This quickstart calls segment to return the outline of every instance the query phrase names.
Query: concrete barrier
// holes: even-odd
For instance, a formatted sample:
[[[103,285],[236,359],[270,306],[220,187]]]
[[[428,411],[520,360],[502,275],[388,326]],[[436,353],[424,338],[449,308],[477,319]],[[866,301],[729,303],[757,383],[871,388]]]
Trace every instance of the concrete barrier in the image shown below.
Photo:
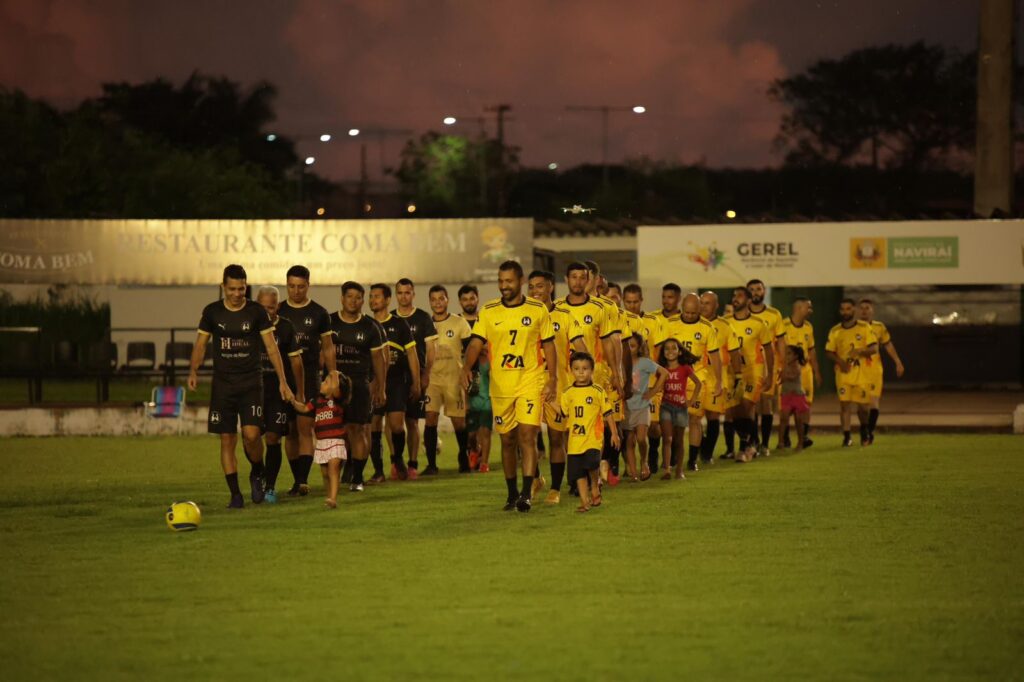
[[[1013,433],[1018,434],[1024,434],[1024,404],[1019,404],[1015,409],[1013,415]]]
[[[144,407],[134,407],[27,408],[14,410],[0,410],[0,436],[97,436],[106,435],[127,436],[193,434],[206,433],[207,407],[186,407],[180,419],[157,418],[147,417]]]

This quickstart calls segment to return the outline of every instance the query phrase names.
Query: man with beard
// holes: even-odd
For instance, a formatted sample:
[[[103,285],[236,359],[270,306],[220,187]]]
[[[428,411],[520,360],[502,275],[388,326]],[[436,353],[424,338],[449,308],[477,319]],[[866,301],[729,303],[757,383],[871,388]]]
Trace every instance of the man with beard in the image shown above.
[[[841,410],[841,426],[843,433],[843,448],[852,446],[851,426],[853,410],[857,410],[860,426],[861,446],[869,444],[868,413],[869,398],[867,393],[866,378],[861,371],[866,359],[877,353],[878,343],[870,324],[856,318],[856,305],[852,298],[844,298],[840,304],[839,310],[841,322],[830,330],[826,346],[826,355],[835,364],[836,384]]]
[[[879,414],[880,402],[883,387],[884,371],[880,352],[866,359],[866,363],[862,368],[870,401],[870,408],[868,424],[868,443],[872,444]],[[897,379],[904,375],[904,367],[892,341],[889,331],[884,323],[874,319],[874,311],[873,302],[865,297],[858,302],[859,319],[866,322],[871,326],[880,347],[884,349],[894,362]]]
[[[661,297],[661,308],[652,312],[648,313],[651,317],[660,322],[662,327],[662,334],[659,338],[664,339],[664,326],[669,318],[680,313],[679,305],[682,297],[681,288],[678,284],[670,282],[665,284],[662,288]],[[657,471],[662,437],[658,416],[659,412],[652,412],[653,417],[648,436],[648,456],[652,471]],[[660,350],[658,354],[651,352],[651,359],[658,363]],[[660,396],[658,396],[658,408],[660,411]],[[670,449],[665,451],[670,453]]]
[[[739,343],[727,321],[718,315],[719,301],[717,294],[712,291],[707,291],[700,296],[701,316],[710,323],[715,332],[719,349],[721,372],[717,377],[718,389],[708,388],[705,384],[702,399],[707,425],[707,431],[702,441],[700,455],[703,462],[707,464],[713,462],[713,455],[719,435],[721,418],[726,413],[728,396],[735,384],[736,371],[739,367]]]
[[[758,450],[758,456],[767,456],[771,453],[768,446],[773,426],[773,415],[779,392],[779,377],[785,348],[783,340],[782,315],[778,309],[765,304],[766,287],[761,279],[752,279],[746,285],[751,294],[749,312],[764,321],[773,337],[772,347],[774,359],[775,375],[771,377],[771,383],[760,399],[758,412],[760,416],[760,446]]]
[[[471,379],[471,370],[485,344],[491,348],[490,390],[496,428],[501,437],[502,462],[507,486],[507,497],[504,510],[530,511],[532,504],[531,492],[537,457],[536,443],[544,404],[553,399],[557,381],[557,358],[553,342],[554,334],[547,308],[541,303],[523,295],[524,274],[521,265],[514,261],[506,261],[499,266],[498,285],[502,297],[485,305],[473,330],[473,336],[467,349],[462,374],[462,387],[468,389]],[[522,457],[523,482],[521,492],[517,487],[516,463],[519,453]]]
[[[375,470],[370,483],[382,483],[385,479],[382,455],[382,438],[386,422],[392,466],[391,473],[393,478],[403,480],[407,478],[407,469],[403,458],[406,439],[405,420],[407,400],[419,398],[419,366],[415,340],[406,322],[387,311],[393,294],[388,284],[378,283],[370,287],[369,306],[374,318],[384,330],[387,342],[385,353],[387,358],[386,400],[384,405],[375,407],[372,418],[370,456]]]
[[[739,452],[734,456],[737,462],[750,462],[756,451],[757,427],[754,421],[755,410],[762,393],[771,382],[774,368],[773,337],[766,323],[750,313],[749,306],[751,295],[747,287],[736,287],[733,293],[733,316],[727,319],[739,346],[740,364],[739,381],[735,384],[734,394],[728,402],[734,404],[728,415],[739,437]]]
[[[418,400],[409,400],[406,412],[406,430],[408,434],[409,456],[408,469],[418,470],[418,455],[420,443],[419,421],[425,418],[427,394],[436,352],[437,335],[430,314],[414,306],[415,290],[413,281],[403,277],[396,282],[395,293],[399,305],[391,313],[406,321],[416,342],[416,350],[420,366],[420,387]],[[437,471],[436,463],[428,460],[428,465],[421,473],[425,475],[435,475]]]
[[[470,470],[486,473],[489,469],[490,434],[493,423],[493,417],[489,395],[489,376],[490,366],[485,347],[475,365],[471,370],[472,381],[467,393],[467,429]],[[458,291],[458,300],[462,310],[460,314],[467,322],[472,330],[478,320],[479,293],[477,287],[471,284],[463,284]]]
[[[464,351],[472,332],[469,325],[464,318],[448,313],[449,300],[447,289],[442,285],[433,285],[428,292],[433,324],[436,331],[436,355],[428,392],[424,433],[424,442],[429,466],[436,468],[438,441],[437,431],[442,407],[446,416],[450,419],[458,446],[457,460],[459,473],[471,472],[468,456],[468,437],[466,427],[466,391],[459,385]]]
[[[785,345],[800,347],[803,351],[806,362],[801,372],[801,383],[808,405],[813,404],[815,386],[821,386],[822,379],[817,358],[813,326],[809,321],[812,311],[811,299],[804,297],[796,297],[792,305],[791,316],[783,320],[784,340]],[[778,447],[790,447],[789,432],[789,423],[783,426],[783,438]],[[803,445],[805,449],[814,443],[806,436],[810,426],[810,413],[805,419],[805,438]]]

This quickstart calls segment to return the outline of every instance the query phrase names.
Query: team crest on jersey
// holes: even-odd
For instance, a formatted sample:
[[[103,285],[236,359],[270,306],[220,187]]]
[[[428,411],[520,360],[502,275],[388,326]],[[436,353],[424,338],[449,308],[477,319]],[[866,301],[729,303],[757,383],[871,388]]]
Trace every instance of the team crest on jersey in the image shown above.
[[[860,334],[856,334],[855,337],[857,341],[861,341],[862,340],[862,336]]]
[[[699,341],[702,337],[701,333],[700,332],[696,332],[694,336],[695,339]]]
[[[521,321],[522,326],[530,326],[532,323],[532,319],[528,316],[524,316]]]
[[[501,425],[503,424],[503,418],[500,416],[496,416],[495,419],[496,424]]]
[[[221,420],[220,412],[216,411],[211,411],[209,415],[209,419],[210,423],[215,424],[219,424]]]
[[[243,322],[241,328],[243,332],[247,332],[250,331],[251,326],[249,322]]]
[[[751,335],[752,333],[752,328],[748,327],[745,330],[746,335]]]
[[[357,341],[362,341],[365,339],[365,335],[363,333],[359,332],[356,336]]]
[[[555,332],[559,332],[561,327],[559,322],[553,322],[553,327]]]
[[[449,338],[453,338],[454,336],[454,332],[453,330],[449,330],[446,332],[446,336]]]
[[[304,318],[304,324],[307,326],[312,326],[313,324],[313,320],[311,317],[308,317]]]
[[[590,405],[593,404],[593,398],[589,396],[585,399],[586,404]]]
[[[593,323],[593,319],[591,315],[590,316],[589,314],[584,316],[584,323],[589,325]]]

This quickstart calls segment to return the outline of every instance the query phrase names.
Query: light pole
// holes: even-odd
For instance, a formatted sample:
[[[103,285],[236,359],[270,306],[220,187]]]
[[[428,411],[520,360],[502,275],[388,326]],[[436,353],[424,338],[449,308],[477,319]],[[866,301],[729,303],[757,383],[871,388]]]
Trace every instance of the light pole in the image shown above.
[[[378,138],[382,175],[384,172],[384,138],[391,136],[409,137],[415,132],[407,129],[367,128],[352,127],[348,131],[348,136],[353,138],[360,137],[374,137]],[[367,200],[368,184],[367,153],[366,142],[361,141],[360,152],[360,171],[359,192],[360,212],[365,213],[369,212]]]
[[[479,126],[480,140],[478,155],[478,160],[480,180],[479,182],[480,194],[479,199],[482,216],[487,214],[487,148],[488,144],[485,125],[486,123],[486,118],[481,116],[447,116],[443,119],[443,123],[448,126],[455,126],[460,120],[476,122]]]
[[[315,163],[316,157],[312,155],[301,157],[298,165],[297,200],[297,214],[301,217],[305,217],[303,207],[304,200],[303,193],[304,177],[306,167],[311,166]],[[315,139],[322,143],[326,143],[331,141],[332,135],[328,133],[323,133],[319,134],[301,134],[287,138],[296,142]],[[278,134],[273,133],[268,133],[264,139],[269,143],[273,143],[279,140]]]
[[[597,113],[601,114],[602,154],[601,158],[602,172],[602,183],[603,193],[607,194],[609,187],[608,144],[609,117],[611,112],[631,112],[635,114],[642,114],[646,112],[646,107],[639,105],[634,106],[588,105],[568,105],[566,111]]]

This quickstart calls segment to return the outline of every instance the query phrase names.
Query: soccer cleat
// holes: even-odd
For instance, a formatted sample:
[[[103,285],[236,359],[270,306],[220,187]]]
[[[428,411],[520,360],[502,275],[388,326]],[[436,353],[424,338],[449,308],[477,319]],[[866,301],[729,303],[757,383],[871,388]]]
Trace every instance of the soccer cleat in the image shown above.
[[[380,473],[376,473],[369,479],[368,483],[376,485],[377,484],[382,484],[387,480],[382,472]]]
[[[469,465],[470,469],[475,471],[479,468],[480,462],[481,457],[479,452],[475,450],[471,450],[468,455],[469,459]]]
[[[238,495],[232,495],[231,499],[227,508],[230,509],[240,509],[244,507],[244,497],[240,494]]]
[[[350,492],[364,492],[364,483],[352,483],[349,488]]]
[[[845,448],[852,447],[853,443],[852,439],[852,435],[851,437],[844,437],[844,439],[842,443],[842,447]]]
[[[517,498],[513,498],[509,497],[506,501],[505,505],[503,506],[502,511],[511,511],[516,509],[517,502]]]
[[[547,505],[556,505],[560,504],[560,491],[552,489],[553,490],[549,490],[544,502]]]
[[[804,441],[803,446],[805,449],[810,447],[813,446],[814,442],[812,439],[808,438],[807,437]]]
[[[399,479],[398,469],[395,464],[392,464],[390,474],[390,480],[394,481]]]
[[[766,458],[770,456],[770,451],[767,445],[762,445],[758,450],[757,456],[762,457],[766,457]]]
[[[621,480],[619,476],[614,472],[610,471],[607,478],[607,483],[611,486],[617,486]]]
[[[515,503],[515,507],[518,512],[522,513],[526,513],[530,511],[532,507],[532,502],[530,498],[526,497],[526,495],[521,495]]]
[[[490,470],[489,464],[485,462],[481,462],[479,466],[479,470],[478,468],[479,473],[488,473]]]
[[[543,476],[539,476],[533,480],[531,488],[531,498],[537,497],[544,488],[547,482]]]
[[[419,476],[419,471],[415,468],[408,468],[406,471],[406,476],[407,480],[416,480]]]
[[[292,487],[287,493],[288,497],[295,497],[300,495],[300,484],[296,482]]]
[[[698,472],[699,471],[699,467],[697,461],[692,461],[687,463],[687,470],[694,472]]]
[[[671,470],[664,470],[663,474],[661,475],[660,480],[671,480],[673,475],[672,474]]]
[[[263,502],[265,497],[262,478],[254,474],[250,474],[251,497],[253,504],[259,504]]]
[[[736,458],[736,453],[732,451],[728,451],[720,456],[719,458],[722,459],[727,460],[731,460]]]
[[[685,480],[686,478],[685,474],[681,470],[675,473],[675,479],[680,480]]]
[[[272,488],[265,490],[264,497],[264,502],[268,504],[277,504],[277,498],[276,491]]]
[[[436,465],[428,465],[419,475],[426,476],[436,476],[439,472],[439,471]]]
[[[610,463],[606,460],[601,460],[600,465],[600,479],[604,482],[608,482],[609,478],[610,468]]]

